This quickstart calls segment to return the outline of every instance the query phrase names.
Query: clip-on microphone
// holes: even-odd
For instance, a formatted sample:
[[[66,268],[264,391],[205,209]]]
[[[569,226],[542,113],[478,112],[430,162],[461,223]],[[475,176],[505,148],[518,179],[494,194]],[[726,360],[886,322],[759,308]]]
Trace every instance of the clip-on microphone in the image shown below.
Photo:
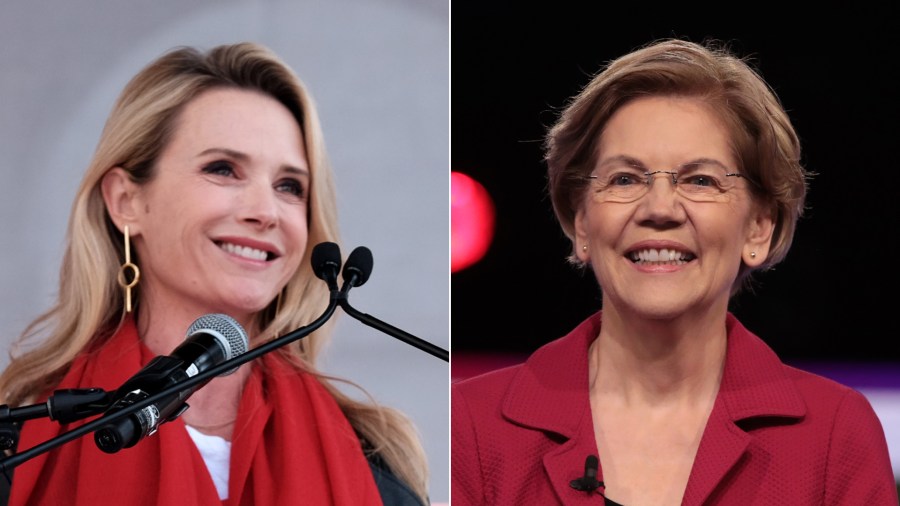
[[[597,480],[597,477],[599,465],[599,458],[593,455],[588,455],[585,462],[584,474],[582,477],[575,479],[570,482],[570,485],[573,489],[586,492],[590,494],[598,488],[604,485],[603,483]]]

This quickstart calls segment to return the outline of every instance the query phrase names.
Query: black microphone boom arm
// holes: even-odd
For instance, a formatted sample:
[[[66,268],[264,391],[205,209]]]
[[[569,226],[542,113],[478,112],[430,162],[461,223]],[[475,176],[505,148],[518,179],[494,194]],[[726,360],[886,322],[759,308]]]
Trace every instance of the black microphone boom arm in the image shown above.
[[[408,333],[365,313],[360,312],[351,306],[346,298],[341,298],[339,303],[343,310],[349,315],[367,325],[385,333],[445,361],[449,361],[449,355],[448,351]]]
[[[347,314],[367,325],[385,333],[432,355],[449,362],[449,355],[448,351],[386,323],[370,315],[361,312],[350,306],[348,299],[348,293],[351,288],[364,284],[368,279],[373,268],[373,258],[370,250],[363,245],[354,249],[349,255],[343,268],[342,275],[344,279],[344,284],[337,296],[338,303]]]

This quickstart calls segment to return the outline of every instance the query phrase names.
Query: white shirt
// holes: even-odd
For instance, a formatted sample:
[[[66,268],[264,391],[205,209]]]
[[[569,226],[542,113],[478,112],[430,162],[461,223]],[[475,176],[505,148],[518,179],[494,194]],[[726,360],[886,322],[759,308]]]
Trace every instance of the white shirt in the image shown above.
[[[188,425],[186,425],[187,430],[198,449],[206,465],[211,476],[220,499],[224,500],[228,498],[228,488],[230,464],[230,458],[231,442],[217,436],[207,435]]]

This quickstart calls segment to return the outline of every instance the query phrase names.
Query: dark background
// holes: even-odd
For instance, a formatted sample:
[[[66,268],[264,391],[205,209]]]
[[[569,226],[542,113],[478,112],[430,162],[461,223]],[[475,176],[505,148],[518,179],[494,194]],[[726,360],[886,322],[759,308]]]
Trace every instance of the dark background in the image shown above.
[[[473,351],[524,354],[565,333],[601,306],[593,274],[581,275],[564,261],[570,247],[555,221],[546,192],[541,142],[546,126],[554,121],[557,111],[606,62],[656,38],[679,37],[699,42],[710,37],[728,42],[736,53],[749,58],[782,100],[802,141],[804,166],[818,174],[811,180],[806,215],[801,219],[788,258],[771,271],[757,274],[756,293],[745,293],[732,301],[731,310],[786,361],[896,361],[900,368],[900,342],[893,324],[898,308],[900,196],[898,177],[898,83],[900,48],[891,14],[875,12],[808,12],[788,20],[780,10],[753,3],[753,11],[718,15],[714,12],[658,11],[651,5],[637,2],[619,9],[586,10],[561,4],[532,11],[455,4],[451,15],[451,168],[479,180],[493,197],[497,212],[495,240],[482,262],[452,275],[451,305],[452,350],[456,358]]]

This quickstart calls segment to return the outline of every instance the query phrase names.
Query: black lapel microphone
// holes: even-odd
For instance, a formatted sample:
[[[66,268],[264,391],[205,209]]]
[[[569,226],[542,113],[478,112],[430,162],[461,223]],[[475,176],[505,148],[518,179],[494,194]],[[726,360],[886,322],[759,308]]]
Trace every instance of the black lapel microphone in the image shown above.
[[[588,455],[585,462],[584,474],[582,477],[575,479],[570,482],[570,485],[573,489],[586,492],[590,494],[598,488],[604,485],[603,483],[597,480],[597,476],[599,467],[599,458],[593,455]]]

